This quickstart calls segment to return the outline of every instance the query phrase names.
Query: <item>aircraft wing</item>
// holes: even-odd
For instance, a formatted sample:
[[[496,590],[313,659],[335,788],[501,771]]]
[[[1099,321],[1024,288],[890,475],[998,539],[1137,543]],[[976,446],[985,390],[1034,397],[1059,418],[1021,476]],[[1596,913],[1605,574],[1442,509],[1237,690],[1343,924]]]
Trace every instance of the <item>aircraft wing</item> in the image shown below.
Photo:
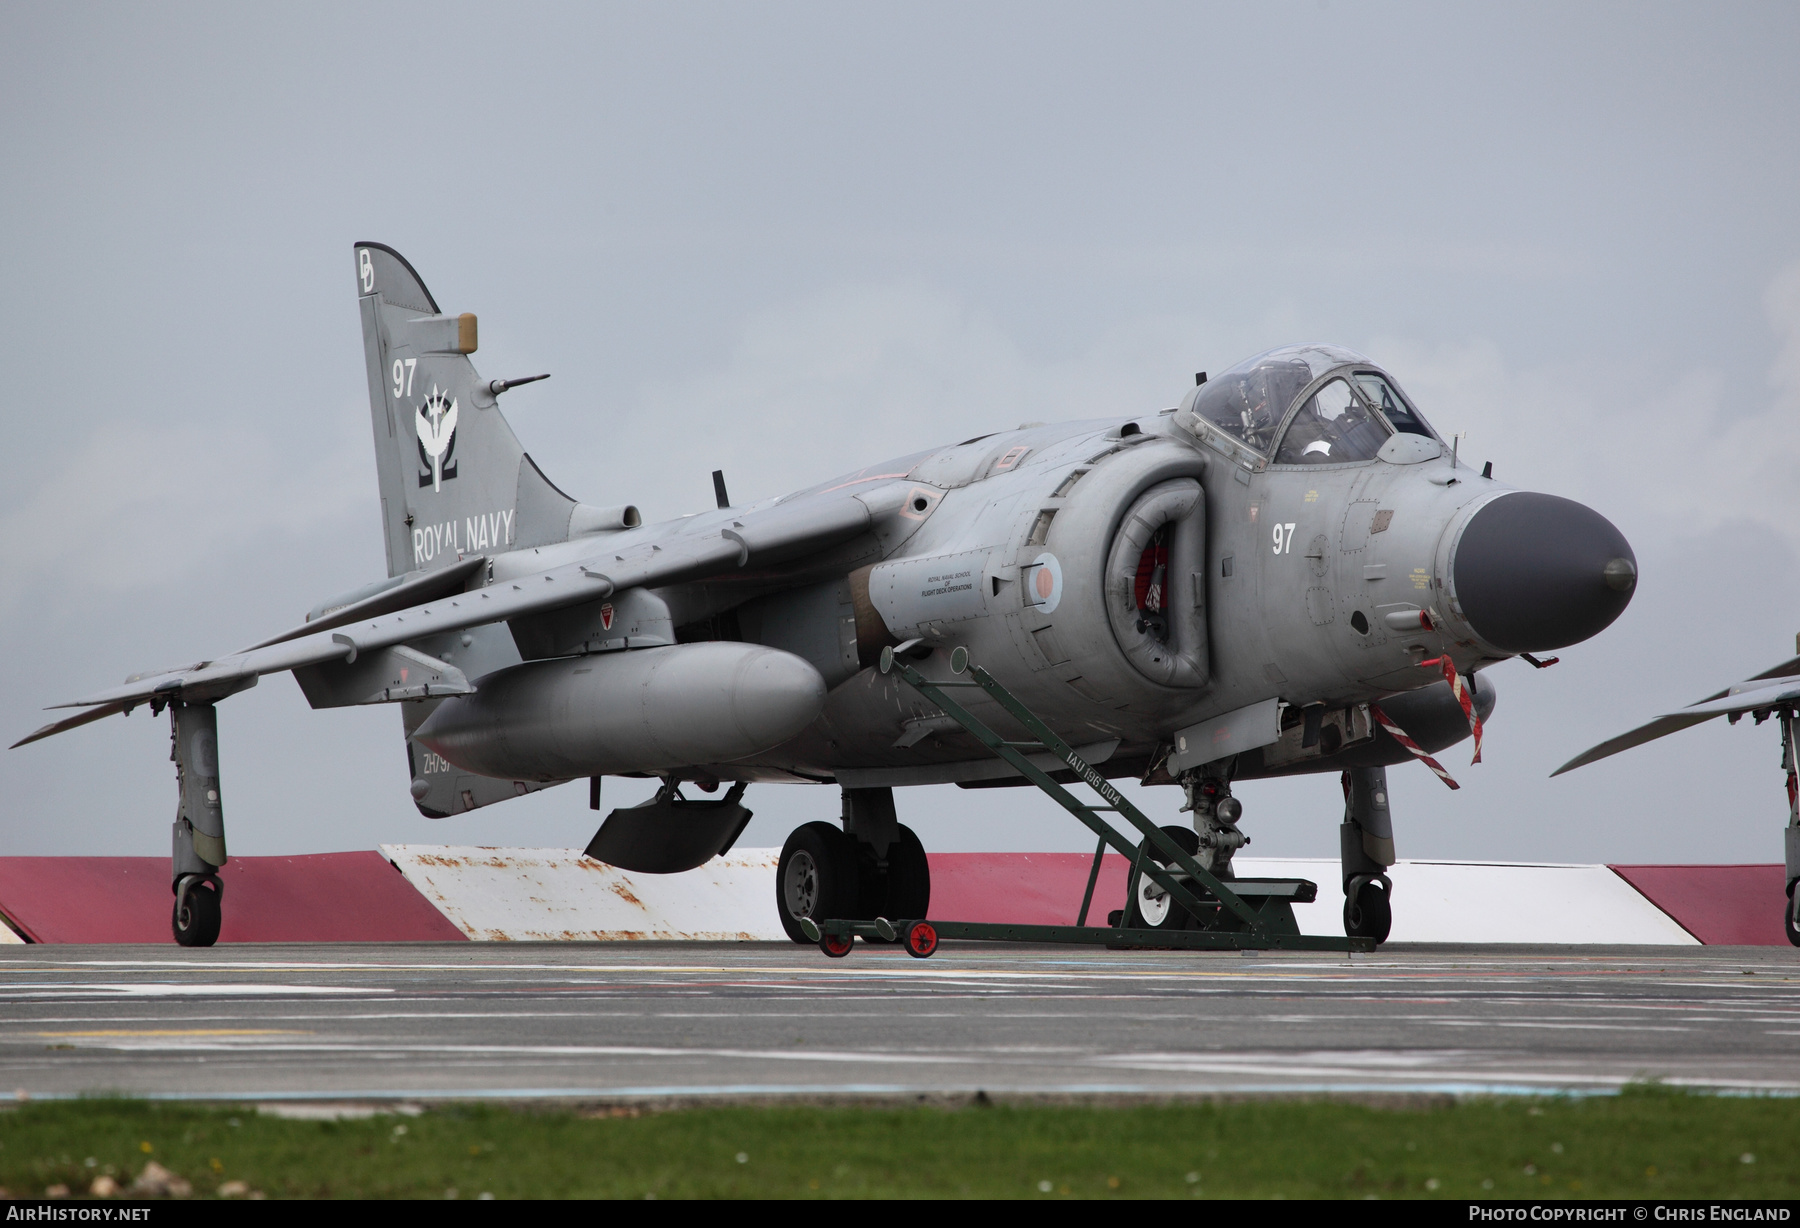
[[[123,684],[53,708],[86,708],[82,713],[44,726],[13,745],[17,747],[156,699],[212,702],[255,684],[258,677],[380,650],[426,636],[502,621],[606,597],[633,588],[674,584],[732,571],[754,560],[778,559],[829,547],[865,532],[873,521],[868,505],[858,497],[841,497],[804,506],[782,505],[734,514],[725,530],[709,526],[625,545],[599,539],[585,559],[468,591],[449,592],[402,609],[374,613],[375,602],[402,591],[402,586],[325,618],[320,628],[302,627],[248,649],[179,669],[134,676]],[[367,610],[349,622],[341,616]]]
[[[249,646],[245,652],[296,639],[322,631],[333,629],[367,618],[398,611],[463,592],[468,583],[489,561],[488,556],[476,556],[442,568],[408,577],[399,577],[377,593],[339,609],[325,611],[318,617],[280,634]]]
[[[1665,714],[1646,724],[1599,744],[1571,760],[1550,775],[1555,776],[1722,715],[1733,715],[1765,709],[1800,699],[1800,656],[1675,712]]]

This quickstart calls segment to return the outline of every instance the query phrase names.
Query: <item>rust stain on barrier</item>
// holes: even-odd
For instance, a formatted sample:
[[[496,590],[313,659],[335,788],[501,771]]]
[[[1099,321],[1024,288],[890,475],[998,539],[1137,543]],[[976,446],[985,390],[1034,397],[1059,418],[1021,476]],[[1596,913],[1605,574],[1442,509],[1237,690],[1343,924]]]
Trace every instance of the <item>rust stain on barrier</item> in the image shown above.
[[[476,941],[754,941],[783,939],[771,901],[778,849],[736,850],[692,872],[669,875],[639,874],[596,861],[576,850],[390,845],[382,849],[399,871],[463,933]]]

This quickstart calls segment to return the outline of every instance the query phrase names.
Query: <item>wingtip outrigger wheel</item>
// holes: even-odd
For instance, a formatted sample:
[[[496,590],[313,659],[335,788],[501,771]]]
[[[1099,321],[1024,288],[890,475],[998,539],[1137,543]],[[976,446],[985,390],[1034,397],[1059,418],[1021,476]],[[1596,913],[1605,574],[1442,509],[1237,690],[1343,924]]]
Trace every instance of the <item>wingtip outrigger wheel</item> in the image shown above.
[[[215,875],[184,874],[174,885],[175,902],[171,921],[173,936],[180,945],[192,947],[206,947],[216,944],[222,925],[223,882]]]

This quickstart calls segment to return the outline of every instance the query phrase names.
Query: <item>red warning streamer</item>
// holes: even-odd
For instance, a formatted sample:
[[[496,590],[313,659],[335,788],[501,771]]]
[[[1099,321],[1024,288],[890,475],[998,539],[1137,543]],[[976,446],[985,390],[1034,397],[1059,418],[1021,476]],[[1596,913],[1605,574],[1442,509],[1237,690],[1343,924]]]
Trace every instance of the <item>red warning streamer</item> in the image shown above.
[[[1403,747],[1437,775],[1450,789],[1456,790],[1461,787],[1436,760],[1421,749],[1377,704],[1370,703],[1370,711],[1379,724]]]
[[[1471,695],[1451,658],[1445,655],[1420,662],[1421,667],[1440,666],[1447,682],[1458,701],[1471,728],[1474,739],[1474,752],[1471,765],[1482,762],[1483,725],[1474,708]]]

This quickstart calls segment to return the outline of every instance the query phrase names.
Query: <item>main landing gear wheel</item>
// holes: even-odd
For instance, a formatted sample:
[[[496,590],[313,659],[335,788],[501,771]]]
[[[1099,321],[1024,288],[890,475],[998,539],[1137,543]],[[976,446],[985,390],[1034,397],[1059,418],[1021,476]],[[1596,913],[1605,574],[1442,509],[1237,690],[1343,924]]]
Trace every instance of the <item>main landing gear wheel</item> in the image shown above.
[[[925,916],[929,909],[931,884],[929,862],[921,842],[912,829],[901,823],[897,828],[897,838],[890,844],[887,855],[888,867],[884,906],[879,910],[879,915],[900,918]]]
[[[215,883],[203,879],[188,883],[185,892],[178,889],[172,916],[173,936],[180,945],[191,947],[210,947],[216,943],[222,927],[222,902],[220,890]]]
[[[1383,879],[1371,877],[1360,877],[1352,880],[1351,889],[1346,895],[1344,910],[1345,931],[1348,936],[1370,938],[1379,943],[1387,940],[1392,923],[1391,902]]]
[[[919,958],[928,958],[935,952],[940,942],[935,928],[928,921],[914,921],[907,927],[902,936],[902,942],[909,955]]]
[[[878,916],[893,918],[923,917],[928,911],[930,895],[930,869],[926,853],[916,833],[903,824],[896,824],[896,834],[887,847],[885,868],[881,865],[873,846],[849,836],[855,852],[859,876],[856,903],[845,906],[851,910],[836,915],[859,920],[871,920]],[[865,937],[863,941],[878,944],[890,941],[878,937]]]
[[[1800,947],[1800,900],[1796,899],[1796,884],[1799,880],[1788,882],[1787,889],[1788,902],[1784,912],[1784,930],[1791,945]]]
[[[838,828],[826,822],[813,822],[796,829],[786,840],[778,865],[776,888],[778,914],[784,930],[793,941],[803,944],[812,942],[800,928],[799,919],[804,917],[816,920],[856,917],[859,902],[857,853],[851,838]]]
[[[1123,922],[1126,928],[1158,930],[1177,930],[1189,928],[1192,920],[1186,909],[1177,904],[1169,894],[1148,875],[1139,875]],[[1197,856],[1199,847],[1197,834],[1192,829],[1170,826],[1160,829],[1190,856]],[[1148,856],[1160,866],[1169,866],[1153,847]]]

